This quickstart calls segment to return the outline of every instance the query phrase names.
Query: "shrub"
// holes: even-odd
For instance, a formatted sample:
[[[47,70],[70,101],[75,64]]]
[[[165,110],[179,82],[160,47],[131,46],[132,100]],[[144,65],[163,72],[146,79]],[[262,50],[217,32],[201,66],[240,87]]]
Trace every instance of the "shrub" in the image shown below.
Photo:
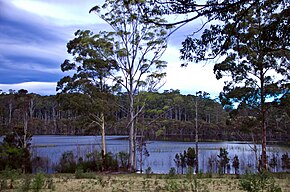
[[[282,169],[290,169],[290,158],[288,157],[288,153],[284,153],[286,154],[283,154],[281,158],[282,162]]]
[[[3,175],[3,180],[1,182],[1,188],[8,188],[12,189],[14,184],[15,179],[19,176],[20,172],[19,171],[14,169],[10,169],[9,167],[6,167],[4,171],[1,172],[2,177]],[[8,181],[10,181],[9,183],[8,185]]]
[[[234,168],[235,172],[235,174],[238,174],[239,172],[239,165],[240,165],[238,156],[236,154],[233,159],[232,167]]]
[[[117,171],[118,169],[118,163],[117,159],[114,159],[112,154],[111,153],[107,153],[104,158],[103,163],[103,170],[108,170]]]
[[[117,154],[117,155],[119,162],[119,166],[122,168],[127,168],[128,164],[129,154],[125,152],[122,151]]]
[[[219,174],[225,174],[226,170],[226,169],[229,165],[229,161],[228,154],[227,150],[224,148],[220,148],[220,152],[219,155],[217,155],[219,159]]]
[[[174,178],[176,175],[176,169],[173,167],[171,167],[169,171],[168,176],[170,178]]]
[[[32,183],[32,187],[33,191],[37,192],[39,191],[44,187],[45,181],[44,175],[41,173],[37,173],[35,176],[35,177]]]
[[[48,157],[41,157],[37,156],[35,157],[31,160],[32,166],[32,170],[34,173],[38,171],[44,172],[48,172],[49,166],[49,161]]]
[[[31,136],[28,136],[26,141],[24,141],[28,143],[27,144],[26,148],[23,147],[23,143],[24,143],[22,135],[22,134],[23,133],[16,128],[14,129],[19,133],[13,132],[8,134],[4,137],[3,142],[4,143],[0,143],[0,171],[6,169],[4,168],[9,167],[12,169],[21,169],[23,173],[27,172],[31,172],[30,151],[29,152]]]
[[[31,178],[29,177],[25,177],[21,186],[20,185],[20,190],[18,191],[27,192],[30,190],[31,181]]]
[[[82,167],[80,166],[79,165],[76,169],[75,173],[75,177],[76,179],[80,179],[84,177],[83,176],[84,171]]]
[[[240,185],[242,189],[247,191],[250,192],[261,192],[265,191],[270,192],[282,192],[281,188],[278,186],[273,178],[270,174],[266,172],[261,172],[263,173],[253,174],[246,174],[240,178]]]
[[[152,168],[151,167],[147,167],[145,170],[145,173],[148,177],[148,175],[153,174]]]
[[[56,168],[57,171],[61,173],[74,173],[76,168],[76,163],[73,152],[72,151],[68,151],[63,153],[61,158],[60,159],[59,164]]]
[[[187,170],[187,174],[186,175],[188,179],[192,179],[192,178],[194,171],[192,167],[190,165]]]

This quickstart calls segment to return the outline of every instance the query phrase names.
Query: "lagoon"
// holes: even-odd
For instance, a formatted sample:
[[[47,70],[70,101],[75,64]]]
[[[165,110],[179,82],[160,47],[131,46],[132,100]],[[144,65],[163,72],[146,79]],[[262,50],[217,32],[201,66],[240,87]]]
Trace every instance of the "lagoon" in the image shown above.
[[[70,136],[48,135],[36,135],[32,137],[32,146],[31,151],[33,157],[44,157],[49,159],[49,172],[53,172],[53,166],[57,164],[62,154],[67,151],[73,151],[77,160],[80,157],[85,157],[85,155],[96,150],[101,152],[101,136]],[[228,156],[230,159],[230,165],[232,165],[232,160],[235,155],[239,156],[240,166],[240,173],[245,173],[245,171],[255,171],[255,154],[252,149],[253,145],[251,142],[231,141],[225,141],[221,142],[199,142],[199,170],[205,173],[209,171],[209,159],[215,162],[213,167],[211,167],[211,171],[217,171],[217,163],[219,151],[220,148],[226,148],[228,152]],[[153,173],[168,173],[171,167],[176,167],[174,160],[176,153],[182,153],[190,147],[195,147],[195,142],[160,141],[150,140],[146,142],[149,155],[144,161],[143,170],[151,166]],[[128,143],[127,136],[106,136],[106,151],[115,154],[121,151],[128,152]],[[268,161],[273,157],[273,155],[277,157],[277,161],[278,167],[271,171],[283,171],[281,167],[281,158],[284,153],[290,153],[290,149],[289,146],[272,145],[268,145],[267,148]],[[259,155],[261,152],[261,145],[257,145],[258,153]],[[227,173],[234,173],[234,169],[230,168]],[[137,151],[137,158],[139,154]]]

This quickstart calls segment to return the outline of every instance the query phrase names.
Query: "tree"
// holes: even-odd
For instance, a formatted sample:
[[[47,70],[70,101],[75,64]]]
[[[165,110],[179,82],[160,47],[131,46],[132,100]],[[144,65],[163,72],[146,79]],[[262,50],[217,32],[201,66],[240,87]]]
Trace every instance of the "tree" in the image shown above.
[[[144,21],[139,5],[144,3],[144,1],[133,1],[135,2],[116,0],[118,1],[106,0],[102,7],[96,6],[89,11],[97,13],[112,29],[112,32],[100,32],[98,35],[98,39],[104,41],[105,43],[99,44],[100,51],[103,49],[112,51],[110,55],[103,55],[104,58],[114,60],[121,72],[116,75],[111,74],[113,80],[118,82],[122,87],[126,91],[129,103],[128,112],[129,116],[128,120],[129,136],[129,162],[128,167],[130,171],[136,171],[136,137],[137,131],[135,125],[136,118],[144,107],[142,106],[137,110],[135,105],[135,98],[141,86],[146,87],[150,91],[156,91],[165,74],[162,70],[166,66],[166,62],[160,60],[161,57],[167,46],[167,29],[164,27],[158,27],[155,25]],[[156,16],[153,18],[157,22],[165,22],[157,16]]]
[[[85,94],[78,99],[85,99],[85,103],[90,105],[83,108],[85,106],[75,105],[77,108],[88,114],[92,122],[100,126],[102,131],[102,153],[104,157],[106,153],[105,140],[105,113],[109,111],[110,104],[112,101],[110,95],[114,88],[114,86],[108,86],[107,82],[109,76],[118,70],[118,67],[115,61],[110,59],[106,59],[106,56],[112,54],[112,50],[103,48],[100,51],[100,47],[108,42],[96,35],[94,35],[91,31],[87,30],[83,31],[79,30],[75,32],[75,38],[67,43],[67,51],[74,56],[73,63],[66,59],[61,66],[62,72],[71,71],[75,73],[71,76],[65,76],[57,83],[57,90],[62,90],[63,93],[78,93]]]
[[[219,159],[219,173],[221,174],[225,174],[226,170],[226,168],[229,164],[228,152],[227,151],[225,148],[220,148],[220,152],[219,155],[217,155]]]
[[[234,169],[235,174],[238,174],[239,172],[239,165],[240,167],[239,159],[237,155],[235,155],[233,159],[232,166]]]
[[[198,165],[199,167],[198,154],[199,150],[198,149],[198,99],[200,98],[204,98],[205,100],[207,96],[208,97],[209,94],[206,92],[198,91],[197,93],[196,91],[195,102],[195,141],[196,149],[195,147],[196,153],[196,169],[195,171],[197,175],[198,173]]]
[[[248,108],[256,111],[256,115],[259,120],[262,134],[262,168],[267,170],[266,139],[266,124],[267,114],[269,107],[268,100],[270,99],[277,103],[281,97],[287,93],[289,89],[290,55],[290,40],[289,36],[290,32],[289,22],[290,22],[289,6],[282,0],[273,1],[269,0],[263,1],[253,0],[241,5],[234,10],[223,13],[219,18],[223,24],[212,24],[209,28],[204,30],[201,38],[187,37],[183,44],[183,48],[181,49],[182,59],[198,62],[223,56],[223,60],[214,65],[214,72],[218,80],[226,76],[231,78],[231,81],[226,81],[223,92],[219,95],[223,104],[229,104],[238,103],[242,106],[246,105]]]
[[[194,148],[189,147],[187,150],[187,166],[193,168],[193,167],[198,165],[197,162],[197,154],[194,149]]]
[[[31,172],[31,165],[30,156],[31,158],[30,150],[31,140],[32,136],[31,135],[24,137],[24,130],[15,128],[14,132],[10,132],[6,134],[3,140],[3,143],[0,143],[0,170],[4,170],[6,168],[16,169],[20,169],[24,173]],[[26,144],[25,149],[23,145],[25,142]],[[25,141],[23,140],[26,139]]]

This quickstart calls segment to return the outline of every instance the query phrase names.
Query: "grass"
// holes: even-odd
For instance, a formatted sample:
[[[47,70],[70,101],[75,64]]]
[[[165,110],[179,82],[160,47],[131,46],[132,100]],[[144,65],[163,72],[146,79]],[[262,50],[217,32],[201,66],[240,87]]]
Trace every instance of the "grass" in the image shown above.
[[[149,192],[158,191],[162,192],[171,191],[184,191],[217,192],[242,192],[239,185],[239,179],[234,175],[214,175],[210,178],[205,174],[198,178],[194,176],[190,178],[185,175],[176,175],[172,178],[170,178],[166,175],[152,174],[148,175],[132,174],[107,174],[83,173],[76,178],[76,174],[60,174],[44,175],[45,183],[40,191],[55,191],[59,192],[66,191],[74,192],[91,191],[101,191],[105,192],[122,191],[120,192],[141,191]],[[274,175],[276,182],[281,187],[284,192],[290,192],[290,173],[282,175],[284,177],[277,177]],[[2,189],[2,191],[18,191],[22,188],[20,184],[24,182],[27,175],[20,175],[15,181],[12,189]],[[48,181],[52,184],[53,182],[53,187],[49,187]],[[35,177],[35,175],[28,175],[30,177]]]

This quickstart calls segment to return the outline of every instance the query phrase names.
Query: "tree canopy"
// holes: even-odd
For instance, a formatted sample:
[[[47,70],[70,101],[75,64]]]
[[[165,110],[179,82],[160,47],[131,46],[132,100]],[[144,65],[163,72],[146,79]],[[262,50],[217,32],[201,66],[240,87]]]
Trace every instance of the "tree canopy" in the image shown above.
[[[209,28],[204,30],[200,38],[192,36],[188,36],[183,43],[183,47],[181,50],[181,59],[197,62],[220,57],[214,67],[214,72],[218,80],[224,77],[230,77],[231,81],[225,81],[225,85],[220,97],[223,104],[227,104],[240,103],[241,107],[245,105],[252,109],[256,110],[258,119],[262,128],[262,165],[266,169],[266,126],[265,121],[267,117],[268,104],[269,100],[279,101],[282,96],[288,93],[290,85],[290,36],[290,10],[285,1],[268,1],[249,1],[245,4],[241,4],[235,12],[226,12],[220,19],[222,23],[216,24],[212,24]]]
[[[146,22],[143,17],[139,5],[142,1],[133,1],[135,2],[116,0],[118,1],[106,0],[102,6],[97,5],[90,10],[90,12],[94,12],[112,28],[112,31],[103,31],[98,33],[98,39],[104,39],[106,43],[102,43],[99,48],[111,51],[109,55],[102,55],[105,60],[114,60],[120,72],[116,74],[110,74],[114,81],[121,85],[126,92],[128,96],[129,105],[127,106],[129,117],[128,127],[129,129],[129,170],[136,171],[136,138],[137,130],[134,124],[137,116],[143,108],[135,106],[135,97],[142,88],[151,91],[157,91],[161,82],[162,85],[162,79],[166,74],[163,70],[166,66],[168,64],[160,59],[167,46],[167,28],[162,26],[157,26],[152,23]],[[157,16],[153,17],[156,22],[164,22],[164,20]]]

